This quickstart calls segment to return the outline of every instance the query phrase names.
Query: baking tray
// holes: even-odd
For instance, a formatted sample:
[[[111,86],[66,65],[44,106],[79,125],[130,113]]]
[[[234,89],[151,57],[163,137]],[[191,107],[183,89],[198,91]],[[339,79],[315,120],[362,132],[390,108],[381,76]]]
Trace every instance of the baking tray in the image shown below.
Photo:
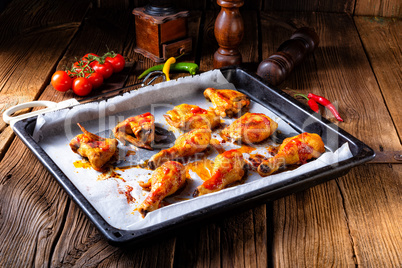
[[[229,212],[235,209],[244,208],[249,208],[262,203],[309,188],[318,184],[344,175],[353,167],[368,161],[375,157],[374,151],[362,142],[337,126],[314,112],[308,107],[294,99],[284,92],[261,81],[259,77],[239,67],[221,68],[222,75],[240,91],[248,95],[250,99],[274,112],[298,132],[309,132],[319,134],[323,139],[327,150],[334,151],[342,144],[347,143],[353,156],[349,159],[296,176],[288,180],[272,184],[214,204],[173,219],[164,221],[150,227],[137,230],[124,230],[118,229],[108,224],[89,202],[32,137],[37,117],[22,120],[15,123],[13,129],[16,134],[36,156],[39,160],[61,185],[70,197],[83,211],[104,236],[110,244],[119,246],[140,243],[151,238],[202,220],[206,220],[214,216]]]

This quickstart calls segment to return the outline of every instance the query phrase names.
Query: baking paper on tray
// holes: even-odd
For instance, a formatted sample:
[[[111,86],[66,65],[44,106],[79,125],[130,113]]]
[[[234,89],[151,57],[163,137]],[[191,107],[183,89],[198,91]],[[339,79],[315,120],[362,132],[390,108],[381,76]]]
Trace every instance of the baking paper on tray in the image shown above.
[[[69,146],[70,140],[81,132],[75,123],[79,123],[92,133],[110,133],[116,124],[129,117],[147,112],[154,114],[156,123],[174,132],[176,137],[182,133],[167,125],[162,115],[175,106],[184,103],[197,105],[205,109],[213,105],[203,97],[203,92],[207,87],[235,89],[233,85],[226,80],[219,70],[213,70],[199,75],[161,83],[124,94],[101,102],[79,105],[69,109],[57,111],[45,114],[38,118],[33,137],[56,164],[106,221],[115,228],[127,230],[139,230],[168,220],[173,219],[194,211],[275,183],[283,182],[301,174],[329,165],[333,165],[352,156],[347,143],[341,146],[334,152],[326,152],[319,158],[293,170],[262,178],[255,172],[250,172],[244,183],[218,192],[193,198],[192,195],[196,187],[203,183],[202,179],[197,176],[194,172],[190,171],[191,178],[184,189],[176,195],[166,198],[163,207],[150,213],[143,219],[135,209],[143,201],[148,193],[139,186],[138,181],[148,181],[152,174],[152,170],[136,167],[127,169],[117,169],[112,172],[103,174],[92,169],[76,166],[83,159],[77,154],[73,153]],[[264,113],[278,123],[278,130],[286,136],[292,136],[298,134],[288,124],[271,111],[255,102],[251,102],[249,112]],[[265,148],[268,144],[262,144],[253,153],[258,153],[269,156]],[[223,143],[225,149],[239,148],[240,146],[230,143]],[[212,149],[207,157],[213,160],[218,153]],[[223,124],[228,125],[234,120],[225,118]],[[220,141],[220,137],[215,131],[212,136]],[[132,197],[135,202],[129,202]],[[196,157],[189,160],[196,161]],[[249,154],[243,153],[246,158]]]

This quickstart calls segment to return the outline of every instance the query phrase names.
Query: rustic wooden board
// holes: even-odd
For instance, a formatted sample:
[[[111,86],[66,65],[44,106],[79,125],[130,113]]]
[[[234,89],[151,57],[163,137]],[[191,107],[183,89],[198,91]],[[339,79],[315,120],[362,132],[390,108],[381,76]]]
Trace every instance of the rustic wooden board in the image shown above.
[[[402,203],[400,198],[401,194],[401,165],[382,165],[366,165],[355,168],[347,175],[341,178],[274,202],[274,235],[273,254],[275,266],[282,267],[294,266],[309,267],[320,265],[351,266],[400,267],[402,260],[400,256],[402,235],[401,231]]]
[[[25,1],[12,1],[0,16],[0,48],[7,53],[0,53],[0,116],[8,108],[15,105],[37,99],[48,81],[60,56],[66,48],[78,29],[79,25],[89,6],[89,1],[81,1],[77,3],[62,1],[39,1],[31,1],[27,7]],[[0,160],[14,137],[12,132],[3,121],[1,116],[0,123]],[[26,6],[22,10],[21,6]]]
[[[356,0],[356,4],[354,9],[354,15],[372,16],[387,17],[402,18],[402,2],[398,0],[379,0],[375,1],[365,0]]]
[[[332,265],[342,267],[353,266],[355,263],[353,259],[353,248],[349,236],[349,232],[342,204],[342,199],[335,182],[331,181],[302,192],[275,201],[273,207],[274,212],[273,215],[273,260],[274,266],[281,267],[287,267],[292,266],[301,267],[328,266]]]
[[[347,13],[352,14],[354,9],[355,0],[332,1],[306,0],[298,0],[300,1],[288,0],[279,1],[271,0],[265,0],[264,2],[263,11],[300,11],[329,12]]]
[[[402,20],[367,17],[354,17],[359,34],[378,83],[380,87],[382,94],[400,138],[402,137],[402,116],[400,112],[400,106],[402,102],[402,64],[401,66],[402,58]]]
[[[0,250],[2,253],[2,258],[0,258],[0,267],[16,266],[23,267],[46,264],[50,260],[53,246],[58,241],[59,231],[62,226],[66,211],[67,197],[53,178],[48,173],[19,139],[15,139],[6,154],[0,165],[0,194],[2,197],[0,201],[1,215],[0,236],[3,241],[0,246]],[[24,252],[24,254],[16,254],[16,252]]]
[[[200,1],[182,0],[174,0],[176,1],[171,1],[177,9],[186,10],[203,10],[205,9],[208,2],[209,1]],[[149,1],[145,0],[134,0],[134,7],[142,7],[147,5],[148,3],[149,5]]]
[[[402,165],[398,164],[392,165],[382,164],[380,165],[367,165],[358,167],[354,169],[346,176],[341,179],[337,180],[338,187],[342,197],[345,214],[345,219],[348,223],[350,235],[356,257],[356,262],[359,266],[388,267],[402,267],[402,258],[400,252],[402,252],[402,202],[401,198],[402,194]]]

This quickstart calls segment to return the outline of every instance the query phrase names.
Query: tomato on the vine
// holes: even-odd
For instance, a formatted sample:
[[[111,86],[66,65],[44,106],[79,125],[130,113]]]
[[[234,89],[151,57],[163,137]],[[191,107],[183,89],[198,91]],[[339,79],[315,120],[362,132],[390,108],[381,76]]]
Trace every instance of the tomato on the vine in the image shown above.
[[[105,61],[110,63],[113,67],[113,71],[116,73],[121,71],[124,69],[125,65],[125,60],[123,56],[119,54],[111,53],[111,55],[107,57],[106,57]]]
[[[78,73],[82,71],[87,72],[89,72],[91,69],[90,64],[87,63],[89,62],[83,61],[78,61],[74,63],[72,67],[72,71]]]
[[[69,76],[70,78],[75,79],[75,76],[76,78],[78,74],[75,72],[71,70],[66,70],[66,72]]]
[[[56,71],[53,75],[51,79],[51,83],[54,88],[59,91],[64,92],[68,90],[72,87],[72,78],[64,71]]]
[[[113,73],[113,66],[108,62],[104,62],[103,64],[97,61],[95,61],[95,63],[92,68],[94,69],[94,71],[102,75],[104,79],[106,79],[110,77]]]
[[[99,57],[97,54],[92,53],[88,53],[86,54],[82,57],[82,61],[86,62],[90,62],[90,66],[94,60]]]
[[[88,79],[83,77],[79,77],[73,80],[72,89],[75,94],[81,96],[85,96],[89,94],[92,90],[93,86],[92,85]]]
[[[92,85],[94,89],[100,87],[102,84],[104,80],[102,75],[96,72],[92,72],[94,73],[85,74],[87,75],[85,76],[89,81]]]

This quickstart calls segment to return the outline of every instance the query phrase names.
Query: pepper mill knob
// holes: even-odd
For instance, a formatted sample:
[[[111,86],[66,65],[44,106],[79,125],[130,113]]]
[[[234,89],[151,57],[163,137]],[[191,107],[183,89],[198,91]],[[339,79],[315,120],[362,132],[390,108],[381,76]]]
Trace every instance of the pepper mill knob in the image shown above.
[[[238,47],[243,38],[244,30],[244,24],[239,9],[244,4],[244,0],[217,0],[217,4],[221,6],[221,10],[216,19],[214,31],[216,39],[219,45],[218,49],[214,55],[214,60],[213,64],[214,68],[219,68],[231,65],[240,65],[242,61],[242,57],[238,49]]]
[[[307,54],[312,53],[319,44],[319,38],[315,31],[311,28],[304,27],[295,31],[288,41],[286,41],[281,44],[276,53],[261,62],[257,70],[257,75],[261,77],[265,81],[275,86],[283,82],[295,67],[303,61]]]

